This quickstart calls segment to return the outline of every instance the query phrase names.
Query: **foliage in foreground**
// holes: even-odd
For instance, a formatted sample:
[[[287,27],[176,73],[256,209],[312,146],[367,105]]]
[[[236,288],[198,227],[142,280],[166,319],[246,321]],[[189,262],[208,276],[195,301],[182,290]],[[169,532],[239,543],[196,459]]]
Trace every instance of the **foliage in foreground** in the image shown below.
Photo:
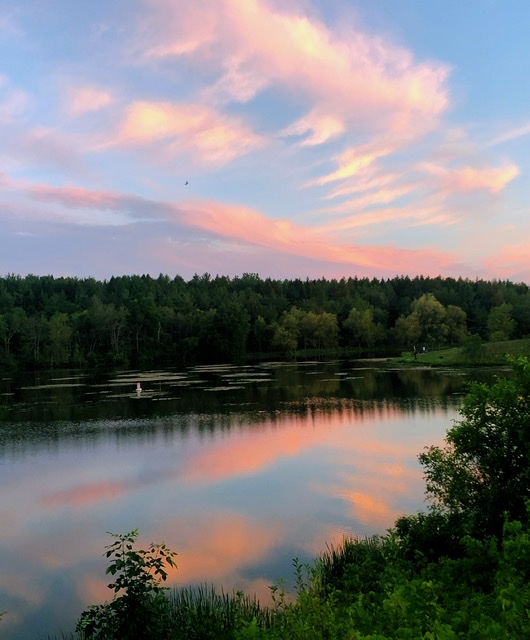
[[[374,640],[417,639],[522,640],[530,637],[530,531],[528,526],[516,521],[506,522],[501,537],[489,537],[484,540],[465,536],[460,540],[462,552],[458,559],[443,558],[430,562],[425,560],[412,562],[404,557],[399,536],[394,531],[383,537],[366,540],[345,540],[340,548],[327,550],[313,565],[306,566],[295,561],[296,599],[290,599],[281,586],[273,586],[273,607],[266,610],[240,593],[229,595],[216,593],[214,589],[186,590],[160,594],[153,602],[151,592],[139,608],[131,608],[125,602],[127,593],[98,608],[91,608],[84,613],[78,627],[79,637],[87,639],[120,639],[147,638],[189,640]]]
[[[167,579],[166,566],[176,567],[174,559],[176,553],[170,550],[163,544],[151,544],[148,550],[137,550],[133,546],[139,534],[138,529],[126,534],[111,534],[116,540],[107,546],[105,556],[111,560],[105,573],[114,576],[115,580],[107,586],[114,591],[116,597],[109,603],[89,607],[81,616],[76,629],[83,637],[96,639],[119,638],[156,638],[161,636],[168,624],[168,613],[167,600],[161,583]]]
[[[424,467],[427,484],[427,492],[443,512],[461,519],[468,531],[481,537],[501,532],[503,521],[503,513],[507,513],[511,518],[519,520],[527,517],[525,502],[530,496],[530,363],[527,357],[511,360],[514,371],[513,377],[497,380],[494,384],[472,383],[461,410],[462,420],[447,432],[445,447],[432,446],[418,457]]]
[[[112,558],[108,572],[118,577],[110,587],[124,593],[105,605],[88,609],[80,620],[78,630],[84,639],[150,638],[188,640],[386,640],[413,639],[438,640],[522,640],[530,637],[530,418],[530,359],[522,358],[513,361],[514,377],[491,385],[473,384],[461,411],[463,419],[448,431],[445,448],[431,447],[419,457],[426,471],[427,489],[434,502],[428,512],[401,518],[387,535],[366,540],[346,540],[339,549],[331,548],[308,567],[295,562],[296,595],[290,598],[280,585],[272,587],[273,607],[266,610],[240,593],[227,596],[212,590],[177,592],[170,598],[159,584],[166,578],[165,563],[172,566],[174,554],[161,545],[152,545],[148,551],[135,551],[132,545],[138,532],[116,537],[116,542],[108,547],[107,556]]]

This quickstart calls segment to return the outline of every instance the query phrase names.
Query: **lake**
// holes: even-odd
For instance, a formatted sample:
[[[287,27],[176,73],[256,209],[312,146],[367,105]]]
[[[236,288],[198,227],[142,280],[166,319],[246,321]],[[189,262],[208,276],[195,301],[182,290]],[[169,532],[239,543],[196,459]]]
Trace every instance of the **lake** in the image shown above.
[[[374,362],[331,362],[267,363],[244,367],[228,366],[194,367],[184,371],[122,371],[96,374],[84,371],[49,371],[2,378],[0,385],[0,609],[8,612],[0,624],[0,635],[7,640],[26,640],[72,630],[83,608],[110,598],[103,547],[111,542],[108,531],[124,533],[139,527],[141,545],[163,541],[178,553],[178,570],[170,572],[169,586],[207,583],[257,594],[268,603],[269,585],[281,578],[292,581],[292,558],[309,561],[329,544],[339,543],[345,535],[363,536],[385,532],[398,516],[424,509],[424,484],[416,455],[426,446],[442,442],[447,429],[458,416],[466,381],[492,373],[421,369],[389,370]]]

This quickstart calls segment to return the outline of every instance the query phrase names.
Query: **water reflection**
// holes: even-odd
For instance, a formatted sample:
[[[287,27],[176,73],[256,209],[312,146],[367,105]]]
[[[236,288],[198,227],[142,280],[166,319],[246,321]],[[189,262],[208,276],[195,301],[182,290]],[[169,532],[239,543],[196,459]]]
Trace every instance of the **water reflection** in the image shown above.
[[[303,399],[308,396],[371,399],[445,396],[462,390],[462,376],[451,372],[441,373],[436,371],[402,370],[391,371],[332,362],[328,363],[307,363],[292,366],[271,364],[254,367],[238,368],[226,365],[222,367],[199,367],[183,372],[152,371],[146,372],[124,372],[112,375],[103,373],[98,375],[82,373],[67,376],[65,372],[41,372],[28,376],[3,379],[0,384],[0,417],[14,422],[79,421],[90,419],[135,418],[150,417],[154,410],[157,415],[171,415],[175,413],[209,413],[230,412],[233,406],[240,407],[245,406],[276,411],[280,403]],[[136,385],[141,382],[142,392],[137,394]],[[155,401],[161,406],[153,409]]]
[[[178,571],[170,574],[173,585],[206,581],[268,595],[267,585],[280,577],[290,577],[292,557],[308,559],[344,535],[383,532],[399,514],[416,511],[423,504],[423,485],[416,455],[425,446],[441,440],[460,403],[464,377],[447,372],[389,371],[335,362],[253,367],[203,367],[184,372],[125,372],[103,375],[42,373],[29,379],[2,381],[3,418],[0,430],[0,518],[0,608],[9,611],[1,626],[4,638],[33,638],[72,628],[83,606],[108,598],[102,553],[108,530],[122,532],[140,527],[143,543],[162,540],[179,552]],[[136,381],[141,381],[142,397],[136,397]]]

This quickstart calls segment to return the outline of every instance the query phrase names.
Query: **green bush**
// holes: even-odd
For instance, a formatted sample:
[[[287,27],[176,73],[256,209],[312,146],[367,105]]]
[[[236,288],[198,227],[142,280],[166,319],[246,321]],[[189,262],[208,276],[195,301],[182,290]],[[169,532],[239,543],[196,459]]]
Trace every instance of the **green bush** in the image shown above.
[[[514,372],[513,377],[500,379],[492,385],[473,383],[465,399],[461,414],[464,418],[447,432],[445,447],[432,446],[418,457],[424,468],[428,494],[438,509],[464,521],[469,532],[481,537],[501,534],[505,513],[512,519],[518,520],[527,518],[525,501],[530,495],[530,362],[526,356],[511,360]]]
[[[111,534],[116,540],[106,547],[106,557],[112,559],[105,573],[115,577],[115,581],[107,586],[114,591],[115,597],[111,602],[90,607],[82,613],[76,629],[82,637],[88,640],[103,640],[133,638],[138,640],[168,637],[169,617],[168,601],[161,583],[167,579],[166,565],[176,567],[174,559],[176,553],[170,550],[163,544],[151,544],[148,550],[137,550],[133,546],[139,534],[138,529],[126,534]]]

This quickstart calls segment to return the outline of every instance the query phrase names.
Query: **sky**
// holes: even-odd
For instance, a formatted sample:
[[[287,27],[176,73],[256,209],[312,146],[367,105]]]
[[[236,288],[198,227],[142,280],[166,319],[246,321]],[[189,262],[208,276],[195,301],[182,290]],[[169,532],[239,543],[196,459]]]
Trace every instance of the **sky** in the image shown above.
[[[530,46],[528,42],[530,3],[523,0],[94,0],[0,0],[0,273],[109,278],[115,275],[146,274],[236,276],[255,272],[263,278],[314,278],[426,276],[502,279],[530,283],[530,192],[526,187],[530,170]]]

